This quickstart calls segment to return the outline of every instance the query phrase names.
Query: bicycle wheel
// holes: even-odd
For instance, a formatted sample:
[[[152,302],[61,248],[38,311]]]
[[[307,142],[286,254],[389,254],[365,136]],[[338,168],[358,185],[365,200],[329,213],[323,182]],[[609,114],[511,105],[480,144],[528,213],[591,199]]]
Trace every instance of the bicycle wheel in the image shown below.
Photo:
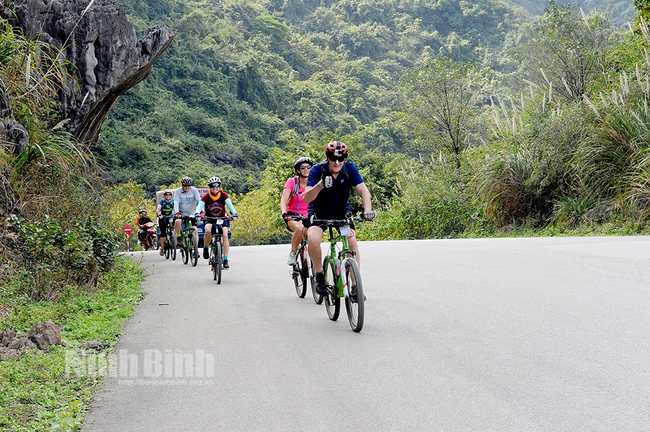
[[[296,263],[292,267],[292,277],[294,284],[295,289],[297,294],[299,298],[304,298],[306,293],[306,273],[307,269],[303,260],[304,256],[302,249],[303,248],[299,248],[298,252],[297,250]]]
[[[212,265],[214,281],[215,279],[219,285],[221,282],[223,261],[221,243],[215,240],[213,247]]]
[[[171,251],[170,240],[166,240],[164,244],[164,255],[167,260],[169,259],[171,255]]]
[[[175,234],[171,234],[171,240],[168,240],[170,244],[170,255],[172,260],[176,260],[177,250],[177,240]]]
[[[189,253],[191,260],[192,266],[196,266],[198,262],[198,246],[193,234],[190,237],[190,248]]]
[[[365,298],[358,263],[352,259],[348,259],[344,265],[348,288],[348,292],[345,297],[345,304],[349,322],[351,327],[354,332],[360,332],[362,329],[364,324]]]
[[[309,266],[307,272],[310,282],[312,294],[313,299],[316,304],[322,304],[323,300],[323,296],[316,292],[316,280],[313,269],[313,264],[307,255],[307,261]]]
[[[189,241],[186,236],[185,238],[184,235],[181,239],[181,251],[182,261],[185,266],[188,263],[189,259]]]
[[[337,294],[337,289],[336,285],[338,278],[336,274],[336,265],[333,259],[329,261],[327,257],[324,261],[323,268],[325,272],[325,281],[328,293],[329,294],[323,296],[324,301],[327,313],[330,320],[335,321],[338,319],[340,312],[340,299]]]

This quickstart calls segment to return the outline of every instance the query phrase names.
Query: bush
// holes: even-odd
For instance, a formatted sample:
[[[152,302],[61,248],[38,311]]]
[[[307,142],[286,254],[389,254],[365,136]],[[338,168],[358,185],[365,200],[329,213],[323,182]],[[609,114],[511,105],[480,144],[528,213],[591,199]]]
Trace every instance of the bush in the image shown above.
[[[78,285],[90,288],[95,287],[100,273],[108,271],[113,265],[118,243],[117,238],[108,231],[96,226],[92,218],[84,222],[77,222],[71,230],[63,230],[57,221],[46,216],[44,220],[30,223],[20,216],[11,215],[9,219],[10,226],[14,228],[18,235],[18,243],[20,279],[23,285],[22,292],[33,300],[55,300],[59,298],[67,285]]]

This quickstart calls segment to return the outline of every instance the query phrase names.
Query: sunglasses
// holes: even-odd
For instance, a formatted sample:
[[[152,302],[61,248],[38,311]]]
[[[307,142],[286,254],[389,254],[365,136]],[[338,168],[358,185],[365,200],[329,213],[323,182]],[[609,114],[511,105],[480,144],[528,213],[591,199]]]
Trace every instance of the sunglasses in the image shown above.
[[[211,190],[212,189],[216,188],[220,188],[222,186],[219,184],[212,184],[214,185],[210,185]]]
[[[166,197],[171,196],[173,195],[171,193],[167,193],[163,195]]]
[[[304,165],[299,167],[301,169],[299,170],[309,169],[312,167],[309,165]]]
[[[329,160],[333,162],[344,162],[346,158],[346,156],[331,156],[333,157],[328,157],[328,161]]]

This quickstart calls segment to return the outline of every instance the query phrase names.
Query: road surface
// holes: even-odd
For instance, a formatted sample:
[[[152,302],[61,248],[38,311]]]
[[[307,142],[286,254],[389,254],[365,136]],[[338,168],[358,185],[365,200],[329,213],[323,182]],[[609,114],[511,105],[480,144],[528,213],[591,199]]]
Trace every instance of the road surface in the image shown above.
[[[167,260],[155,252],[133,253],[149,272],[143,286],[148,295],[138,306],[115,350],[115,365],[88,412],[83,431],[605,431],[646,431],[650,429],[650,237],[543,238],[362,242],[362,275],[367,298],[365,327],[359,335],[351,331],[343,308],[338,323],[328,320],[324,306],[296,297],[286,263],[288,245],[232,247],[230,270],[224,271],[222,285],[216,285],[204,259],[195,267]]]

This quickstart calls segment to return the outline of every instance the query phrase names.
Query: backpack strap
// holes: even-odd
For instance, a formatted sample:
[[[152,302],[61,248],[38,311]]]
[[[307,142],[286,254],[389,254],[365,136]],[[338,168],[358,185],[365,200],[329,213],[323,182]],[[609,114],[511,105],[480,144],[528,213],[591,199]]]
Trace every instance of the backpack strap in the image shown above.
[[[293,196],[297,194],[300,186],[299,179],[299,177],[297,176],[295,177],[294,178],[294,184],[293,189],[290,194],[289,201],[291,200]]]

